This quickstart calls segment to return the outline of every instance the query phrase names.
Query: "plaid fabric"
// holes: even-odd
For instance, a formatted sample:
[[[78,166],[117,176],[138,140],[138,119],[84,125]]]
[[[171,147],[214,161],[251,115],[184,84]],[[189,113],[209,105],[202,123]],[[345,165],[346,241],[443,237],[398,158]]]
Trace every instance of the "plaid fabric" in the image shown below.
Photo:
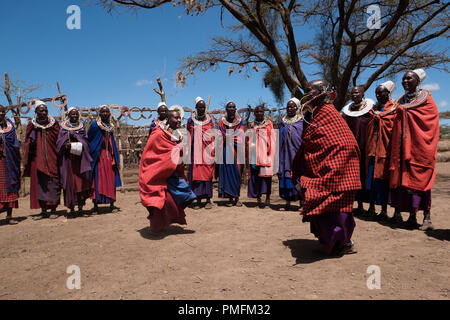
[[[338,213],[342,212],[347,213],[351,213],[354,200],[356,196],[356,191],[334,192],[322,191],[318,191],[310,189],[307,189],[304,195],[305,199],[304,204],[301,210],[301,215],[315,215],[329,213]]]
[[[0,202],[3,203],[8,203],[13,202],[18,200],[18,193],[8,193],[7,190],[6,185],[5,170],[5,166],[4,157],[0,155]],[[2,149],[0,146],[0,151],[1,153]]]
[[[356,141],[353,135],[345,121],[332,104],[326,104],[317,108],[314,113],[310,123],[304,131],[301,151],[305,160],[306,165],[301,175],[301,184],[302,188],[314,190],[317,192],[327,191],[329,193],[341,192],[361,189],[360,172],[360,152]]]

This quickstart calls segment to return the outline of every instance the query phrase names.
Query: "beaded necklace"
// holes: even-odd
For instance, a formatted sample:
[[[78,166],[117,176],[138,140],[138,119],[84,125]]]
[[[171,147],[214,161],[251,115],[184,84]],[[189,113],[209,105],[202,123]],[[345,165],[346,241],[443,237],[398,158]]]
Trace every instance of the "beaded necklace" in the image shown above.
[[[13,125],[9,121],[5,119],[4,122],[6,123],[6,127],[4,130],[2,126],[0,126],[0,134],[2,135],[9,132],[13,129]]]
[[[429,91],[425,90],[421,90],[417,93],[415,93],[413,98],[411,101],[410,99],[407,95],[403,95],[403,96],[399,98],[397,102],[404,108],[409,108],[418,106],[422,104],[427,100],[429,95],[431,95]],[[403,104],[399,103],[401,102],[408,99],[409,102]]]
[[[111,123],[107,124],[103,122],[102,121],[99,117],[96,121],[98,125],[101,129],[105,131],[110,132],[114,131],[114,125]]]
[[[197,115],[195,111],[192,117],[191,117],[195,125],[204,125],[208,124],[211,120],[211,117],[207,114],[205,114],[206,119],[202,121],[201,120],[197,120]]]
[[[83,128],[83,123],[80,121],[74,125],[68,120],[62,122],[61,127],[69,131],[78,130]]]
[[[182,136],[181,132],[177,129],[174,130],[169,127],[165,127],[161,129],[168,134],[169,135],[170,135],[173,140],[171,140],[177,142],[181,141]]]
[[[256,119],[253,123],[253,127],[256,129],[264,127],[267,123],[266,124],[266,119],[265,119],[261,122],[257,122]]]
[[[290,117],[287,115],[285,115],[282,119],[282,121],[288,124],[296,123],[296,122],[300,121],[302,117],[301,116],[300,114],[296,114],[295,116],[291,117]]]
[[[222,123],[223,123],[228,127],[233,127],[237,125],[241,122],[241,118],[238,116],[234,118],[236,119],[232,122],[231,123],[227,121],[226,116],[222,116],[221,119]]]
[[[49,128],[53,126],[55,124],[55,120],[52,116],[48,115],[49,123],[45,125],[40,125],[42,124],[37,123],[36,118],[34,118],[31,120],[32,124],[36,127],[44,130]]]

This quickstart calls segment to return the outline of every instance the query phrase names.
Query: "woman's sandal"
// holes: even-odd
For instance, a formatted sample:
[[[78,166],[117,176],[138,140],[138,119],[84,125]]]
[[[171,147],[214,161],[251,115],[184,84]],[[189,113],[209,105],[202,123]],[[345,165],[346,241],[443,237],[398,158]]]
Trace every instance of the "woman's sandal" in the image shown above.
[[[349,241],[351,242],[345,244],[343,248],[341,249],[340,254],[342,255],[349,254],[353,254],[357,253],[357,251],[355,245],[353,241]]]
[[[19,224],[17,223],[19,222],[11,217],[6,217],[6,223],[11,224],[9,225],[14,225]]]
[[[424,231],[431,230],[435,229],[434,228],[432,224],[431,220],[424,220],[423,224],[419,227],[419,230]]]
[[[112,213],[116,213],[120,211],[120,208],[113,205],[114,206],[110,206],[110,209]]]
[[[211,202],[207,202],[205,205],[205,209],[211,209],[212,207],[212,203]]]

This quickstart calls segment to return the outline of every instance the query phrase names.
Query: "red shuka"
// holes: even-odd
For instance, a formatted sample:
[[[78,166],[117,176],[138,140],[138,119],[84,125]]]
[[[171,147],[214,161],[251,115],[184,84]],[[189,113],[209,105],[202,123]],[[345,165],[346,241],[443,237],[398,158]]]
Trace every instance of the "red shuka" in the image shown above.
[[[191,150],[193,154],[190,166],[192,166],[192,181],[212,181],[214,176],[214,141],[212,129],[213,129],[213,124],[211,119],[203,125],[195,124],[192,118],[188,120],[186,127],[191,137]]]
[[[183,168],[178,164],[181,154],[182,144],[172,140],[170,134],[163,130],[157,125],[152,132],[143,151],[139,169],[139,183],[141,202],[145,207],[154,207],[160,210],[163,208],[166,201],[167,179],[177,170],[178,175],[184,178]]]
[[[27,125],[25,137],[25,150],[23,163],[24,167],[24,176],[30,176],[31,160],[29,158],[31,141],[29,137],[34,128],[36,131],[36,145],[35,158],[37,170],[52,178],[56,178],[59,176],[58,171],[58,167],[56,147],[56,143],[60,128],[58,121],[56,121],[50,128],[42,129],[35,127],[31,121]],[[43,138],[45,134],[45,144]]]
[[[392,135],[390,167],[390,187],[393,189],[401,186],[420,191],[426,191],[432,189],[436,173],[435,169],[437,154],[437,148],[439,137],[439,113],[435,102],[431,96],[430,92],[426,90],[422,90],[417,99],[407,104],[397,106]]]
[[[373,108],[370,112],[372,118],[367,126],[366,161],[366,168],[368,168],[369,157],[375,157],[374,172],[374,179],[389,180],[389,162],[391,142],[391,138],[397,103],[390,99],[385,105],[383,111],[376,113]]]
[[[275,153],[277,149],[275,145],[276,143],[276,137],[273,126],[272,121],[266,118],[264,125],[256,126],[254,122],[249,125],[250,135],[247,141],[247,149],[250,154],[248,155],[249,163],[250,165],[250,159],[256,160],[255,166],[261,166],[259,174],[260,177],[272,177],[274,174],[273,169]],[[256,159],[254,158],[255,154],[251,155],[254,151],[256,154]]]
[[[306,164],[305,169],[300,179],[302,188],[318,190],[325,190],[331,192],[339,192],[357,190],[361,188],[360,175],[360,152],[354,136],[343,118],[332,104],[326,104],[316,108],[312,121],[304,131],[302,145],[298,152],[303,152]]]

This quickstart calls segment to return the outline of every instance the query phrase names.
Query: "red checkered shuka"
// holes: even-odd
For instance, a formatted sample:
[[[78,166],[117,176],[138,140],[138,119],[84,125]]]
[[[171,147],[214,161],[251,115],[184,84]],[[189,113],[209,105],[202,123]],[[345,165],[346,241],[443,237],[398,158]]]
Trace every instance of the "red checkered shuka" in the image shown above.
[[[301,177],[301,184],[302,188],[316,190],[316,191],[339,192],[357,190],[361,188],[360,175],[360,153],[358,145],[351,131],[343,118],[332,104],[326,104],[319,107],[315,110],[312,118],[303,135],[302,148],[306,163],[306,167]]]

